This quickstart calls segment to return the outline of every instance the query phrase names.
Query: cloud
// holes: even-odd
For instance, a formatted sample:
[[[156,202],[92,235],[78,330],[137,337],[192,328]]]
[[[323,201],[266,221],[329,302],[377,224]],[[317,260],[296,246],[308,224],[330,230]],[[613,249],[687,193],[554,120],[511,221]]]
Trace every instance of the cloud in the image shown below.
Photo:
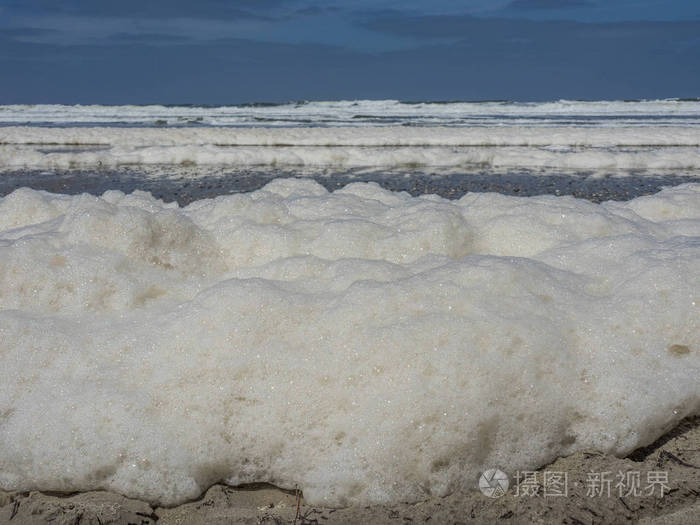
[[[153,44],[157,45],[162,44],[180,44],[191,41],[190,37],[179,35],[162,34],[150,33],[123,33],[111,34],[107,40],[117,43],[145,44],[146,45]]]
[[[588,7],[596,5],[592,1],[586,0],[513,0],[507,7],[509,8],[526,10],[551,9],[561,9],[572,8]]]
[[[294,15],[303,16],[316,16],[329,14],[333,14],[342,12],[342,8],[335,6],[325,6],[312,5],[294,10],[293,12]]]
[[[700,20],[679,22],[635,22],[589,23],[555,20],[530,20],[503,18],[478,18],[470,16],[397,16],[380,18],[363,22],[367,28],[378,32],[421,40],[433,40],[448,39],[485,45],[495,45],[499,47],[504,38],[524,39],[546,43],[554,47],[566,47],[576,42],[589,41],[594,44],[596,39],[601,39],[626,41],[639,40],[640,50],[652,45],[662,46],[669,42],[685,38],[696,37],[700,32]],[[586,49],[581,47],[580,51],[585,54]]]
[[[4,37],[11,38],[25,38],[40,37],[57,33],[57,31],[52,29],[31,27],[9,27],[7,28],[2,28],[2,33]]]
[[[430,16],[402,16],[386,16],[375,19],[367,19],[364,23],[365,27],[377,32],[416,39],[438,39],[485,38],[490,41],[490,34],[514,33],[519,34],[529,34],[538,22],[526,20],[492,19],[484,19],[466,15],[462,16],[446,16],[442,15]]]
[[[272,15],[271,10],[282,5],[285,0],[239,0],[235,1],[217,0],[198,0],[194,2],[187,0],[123,0],[102,2],[93,0],[67,0],[59,2],[52,0],[7,0],[7,7],[15,12],[27,15],[57,15],[114,18],[112,17],[135,19],[144,18],[157,19],[180,18],[231,19],[268,19]]]

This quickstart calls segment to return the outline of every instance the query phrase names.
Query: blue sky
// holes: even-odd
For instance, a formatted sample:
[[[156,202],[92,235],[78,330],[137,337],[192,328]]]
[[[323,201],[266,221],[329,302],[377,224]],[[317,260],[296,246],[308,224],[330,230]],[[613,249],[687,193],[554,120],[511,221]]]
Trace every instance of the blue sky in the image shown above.
[[[193,103],[220,104],[256,101],[319,100],[366,98],[388,98],[406,100],[479,100],[626,99],[700,96],[700,0],[325,0],[0,0],[0,103]]]

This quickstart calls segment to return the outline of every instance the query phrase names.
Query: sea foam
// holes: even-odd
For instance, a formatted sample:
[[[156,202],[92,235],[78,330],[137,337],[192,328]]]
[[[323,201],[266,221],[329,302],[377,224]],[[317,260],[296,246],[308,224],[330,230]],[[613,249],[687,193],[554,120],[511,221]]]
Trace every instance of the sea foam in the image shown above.
[[[458,201],[388,192],[373,184],[355,183],[331,194],[311,180],[276,180],[257,192],[194,202],[185,208],[159,201],[145,193],[66,196],[21,189],[0,200],[0,488],[69,491],[103,488],[167,505],[199,496],[212,482],[270,482],[290,489],[298,484],[310,504],[340,505],[408,501],[474,488],[480,471],[497,466],[507,472],[538,467],[559,456],[588,448],[622,455],[650,442],[687,415],[700,413],[700,323],[700,184],[687,184],[627,202],[592,203],[568,197],[515,198],[492,194],[468,194]]]
[[[362,100],[298,102],[275,104],[244,104],[224,106],[169,105],[124,105],[120,106],[86,105],[0,105],[0,124],[62,125],[197,126],[345,126],[362,127],[392,124],[396,125],[501,126],[526,125],[530,127],[558,125],[616,127],[622,125],[643,126],[656,125],[697,126],[700,122],[700,100],[667,99],[635,101],[578,101],[564,100],[545,102],[429,102],[409,103],[393,100]]]
[[[700,168],[700,134],[698,127],[658,126],[650,125],[641,127],[518,127],[405,127],[387,126],[365,127],[216,128],[208,127],[137,128],[61,127],[0,127],[0,168],[62,168],[157,164],[252,166],[281,166],[388,167],[423,166],[453,168],[458,171],[475,166],[531,168],[600,169],[673,169]]]

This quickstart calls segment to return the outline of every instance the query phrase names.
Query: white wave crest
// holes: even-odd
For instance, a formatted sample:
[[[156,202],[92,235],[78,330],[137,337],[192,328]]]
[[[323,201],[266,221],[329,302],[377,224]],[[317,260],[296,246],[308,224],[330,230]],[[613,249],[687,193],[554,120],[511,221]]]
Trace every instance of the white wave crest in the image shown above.
[[[697,126],[700,122],[700,100],[669,100],[629,101],[561,101],[524,103],[512,102],[465,102],[437,103],[433,102],[405,103],[393,100],[372,100],[301,102],[282,104],[254,104],[231,106],[173,106],[151,105],[146,106],[54,105],[22,105],[0,106],[0,124],[36,124],[127,125],[160,126],[164,125],[227,126],[378,126],[395,124],[420,125],[476,126],[487,125],[509,126],[513,125],[544,126],[559,124],[568,126],[679,125]]]

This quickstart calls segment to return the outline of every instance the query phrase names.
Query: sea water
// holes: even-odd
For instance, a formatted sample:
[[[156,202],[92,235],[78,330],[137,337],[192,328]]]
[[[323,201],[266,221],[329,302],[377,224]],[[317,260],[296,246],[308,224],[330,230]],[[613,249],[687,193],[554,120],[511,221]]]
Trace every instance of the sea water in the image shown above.
[[[700,184],[682,184],[624,202],[595,203],[571,197],[518,197],[471,192],[456,200],[388,191],[373,183],[354,183],[332,192],[310,179],[277,179],[257,191],[196,201],[183,207],[143,192],[63,195],[22,188],[0,200],[0,488],[66,491],[107,489],[167,505],[195,498],[213,483],[269,482],[284,487],[300,487],[309,503],[335,505],[412,501],[475,488],[480,471],[532,469],[582,448],[622,455],[647,444],[687,416],[700,413]],[[589,165],[606,155],[621,164],[692,165],[700,155],[698,127],[692,121],[697,102],[663,101],[646,103],[595,103],[598,112],[621,105],[628,113],[677,104],[686,112],[680,118],[667,108],[630,124],[588,115],[586,124],[435,126],[206,127],[141,127],[95,126],[99,108],[39,108],[68,122],[59,127],[27,122],[34,109],[3,109],[8,115],[28,115],[22,123],[0,129],[0,162],[5,167],[181,162],[185,154],[192,163],[286,162],[289,147],[303,163],[342,165],[403,162],[410,154],[439,164],[447,149],[429,156],[429,148],[455,148],[461,156],[503,147],[489,158],[520,162]],[[152,109],[106,108],[111,117]],[[93,119],[87,127],[68,123],[78,113]],[[103,151],[72,151],[80,145]]]

